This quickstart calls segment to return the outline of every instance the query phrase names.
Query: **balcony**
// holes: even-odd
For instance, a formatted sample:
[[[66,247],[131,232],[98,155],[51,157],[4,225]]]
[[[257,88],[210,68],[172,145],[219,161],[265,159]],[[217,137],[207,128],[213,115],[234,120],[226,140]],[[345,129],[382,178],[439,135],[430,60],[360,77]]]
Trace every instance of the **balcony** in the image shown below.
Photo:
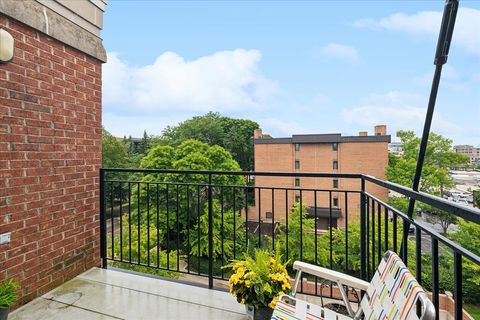
[[[12,319],[29,319],[27,315],[39,315],[36,319],[70,318],[87,313],[93,319],[171,318],[244,319],[244,310],[227,291],[229,270],[221,267],[233,259],[241,259],[244,252],[257,248],[267,248],[280,252],[287,261],[302,260],[347,273],[366,280],[371,278],[384,252],[389,249],[397,252],[429,292],[439,318],[448,319],[447,299],[443,293],[446,289],[453,292],[450,314],[456,319],[464,319],[463,302],[465,295],[472,294],[471,275],[479,273],[480,257],[442,234],[420,219],[411,219],[388,201],[389,194],[394,193],[473,223],[480,224],[480,211],[363,174],[320,173],[235,172],[154,170],[102,169],[100,173],[100,230],[102,267],[91,270],[18,310],[12,315]],[[320,279],[306,278],[301,281],[300,292],[321,304],[320,296],[330,302],[339,298],[334,287]],[[332,179],[339,180],[332,189]],[[451,283],[445,284],[446,274]],[[408,232],[414,225],[414,234]]]
[[[241,307],[229,293],[209,289],[122,272],[97,268],[93,268],[54,290],[33,301],[27,305],[15,311],[9,318],[13,320],[29,319],[141,319],[244,319],[245,309]]]

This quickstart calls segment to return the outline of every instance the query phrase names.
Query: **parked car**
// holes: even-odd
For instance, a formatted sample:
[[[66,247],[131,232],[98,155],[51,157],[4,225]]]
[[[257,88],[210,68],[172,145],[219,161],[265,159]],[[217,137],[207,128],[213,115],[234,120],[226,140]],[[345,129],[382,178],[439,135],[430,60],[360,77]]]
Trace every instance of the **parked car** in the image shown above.
[[[415,232],[415,225],[410,224],[409,229],[408,231],[410,231],[408,232],[414,234]]]

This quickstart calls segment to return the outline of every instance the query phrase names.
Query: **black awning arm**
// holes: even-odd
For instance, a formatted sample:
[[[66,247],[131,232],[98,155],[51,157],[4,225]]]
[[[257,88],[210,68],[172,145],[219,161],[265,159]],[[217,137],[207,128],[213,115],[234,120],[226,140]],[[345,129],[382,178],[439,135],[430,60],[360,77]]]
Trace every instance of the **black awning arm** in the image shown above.
[[[413,183],[412,189],[418,192],[424,162],[433,115],[441,76],[442,67],[447,62],[448,54],[450,46],[457,14],[459,2],[458,0],[447,0],[445,4],[434,62],[435,66],[435,70],[432,83],[427,110],[423,131]],[[408,221],[404,221],[402,249],[401,255],[403,260],[406,261],[407,253],[407,248],[406,247],[409,227],[410,223]],[[407,211],[408,217],[412,218],[415,205],[415,200],[411,198],[409,203],[408,212]]]

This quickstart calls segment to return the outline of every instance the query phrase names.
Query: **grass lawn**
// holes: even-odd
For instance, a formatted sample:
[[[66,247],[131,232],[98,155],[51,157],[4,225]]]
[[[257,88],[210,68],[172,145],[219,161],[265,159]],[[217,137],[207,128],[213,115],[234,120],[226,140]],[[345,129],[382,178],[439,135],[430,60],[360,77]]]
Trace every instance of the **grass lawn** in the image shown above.
[[[465,305],[465,308],[467,311],[474,319],[479,320],[480,320],[480,306],[476,305]]]

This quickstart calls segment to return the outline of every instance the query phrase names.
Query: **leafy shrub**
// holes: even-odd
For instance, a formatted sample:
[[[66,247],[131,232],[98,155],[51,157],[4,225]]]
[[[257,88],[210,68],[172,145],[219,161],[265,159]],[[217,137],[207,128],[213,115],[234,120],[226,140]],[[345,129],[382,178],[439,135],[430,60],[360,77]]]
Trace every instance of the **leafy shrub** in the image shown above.
[[[181,257],[177,257],[178,253],[176,250],[166,250],[160,246],[161,230],[152,225],[148,226],[147,225],[135,226],[133,224],[129,230],[128,225],[128,217],[124,217],[122,232],[122,238],[119,234],[115,236],[113,250],[109,248],[110,254],[108,255],[116,260],[122,259],[123,262],[114,261],[110,264],[120,268],[172,278],[178,278],[179,272],[164,270],[167,269],[176,270],[178,265],[176,260]],[[106,242],[111,244],[111,238]],[[165,269],[159,269],[155,269],[157,267]],[[147,236],[150,232],[150,237]],[[150,266],[147,265],[150,261]]]
[[[0,284],[0,308],[6,308],[13,304],[17,299],[17,295],[16,292],[18,288],[18,283],[11,279],[7,280],[5,280],[1,283]]]
[[[289,275],[285,267],[281,262],[278,254],[273,258],[267,250],[255,249],[253,258],[246,253],[245,260],[236,260],[229,265],[232,269],[233,273],[229,280],[230,286],[230,291],[236,298],[239,303],[251,305],[256,309],[260,307],[265,307],[274,308],[279,297],[288,292],[291,288]]]

